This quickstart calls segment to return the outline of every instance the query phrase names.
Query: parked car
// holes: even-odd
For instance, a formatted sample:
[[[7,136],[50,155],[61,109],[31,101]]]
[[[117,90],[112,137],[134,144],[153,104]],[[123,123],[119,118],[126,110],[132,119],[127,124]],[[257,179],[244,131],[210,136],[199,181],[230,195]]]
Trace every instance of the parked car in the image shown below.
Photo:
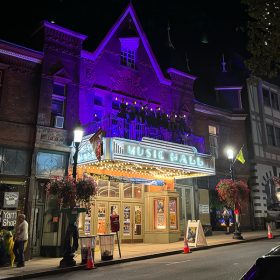
[[[280,221],[280,203],[274,203],[270,205],[267,208],[267,218],[272,221]]]
[[[240,280],[268,280],[279,279],[279,275],[280,253],[280,246],[277,246],[270,250],[268,253],[261,257],[257,259],[255,264],[244,274]]]

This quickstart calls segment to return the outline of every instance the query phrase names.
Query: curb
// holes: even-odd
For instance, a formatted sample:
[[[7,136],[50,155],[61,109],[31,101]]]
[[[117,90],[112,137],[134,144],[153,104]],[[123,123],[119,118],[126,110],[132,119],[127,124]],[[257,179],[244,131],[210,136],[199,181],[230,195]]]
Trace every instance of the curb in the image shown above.
[[[71,267],[65,268],[60,268],[58,267],[51,270],[42,271],[24,274],[25,275],[20,275],[3,278],[0,277],[1,280],[15,280],[35,278],[44,276],[49,275],[53,275],[70,272],[80,270],[86,270],[86,264],[80,265],[82,264]],[[118,264],[137,261],[161,257],[183,253],[183,250],[176,250],[140,256],[138,256],[122,259],[106,261],[95,263],[95,268],[100,267]],[[207,250],[213,248],[222,247],[232,245],[236,245],[242,243],[254,242],[255,241],[267,239],[267,237],[255,237],[257,238],[246,239],[238,241],[223,243],[206,246],[191,248],[191,251],[196,251]],[[274,235],[274,238],[280,237],[280,233],[279,235]]]

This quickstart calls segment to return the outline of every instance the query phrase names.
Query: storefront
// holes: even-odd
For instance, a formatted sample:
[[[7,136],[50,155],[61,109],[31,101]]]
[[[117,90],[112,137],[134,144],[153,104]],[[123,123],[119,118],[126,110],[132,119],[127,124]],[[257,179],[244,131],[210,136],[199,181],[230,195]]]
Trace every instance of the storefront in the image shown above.
[[[114,212],[120,216],[120,235],[122,242],[136,242],[167,243],[179,240],[181,232],[181,224],[180,209],[179,192],[175,190],[176,179],[181,179],[215,175],[215,162],[212,156],[198,153],[194,147],[147,138],[137,141],[119,138],[103,138],[102,143],[103,149],[100,157],[97,161],[93,147],[90,141],[93,135],[87,135],[80,144],[78,159],[78,176],[82,177],[84,172],[91,174],[98,182],[98,194],[94,200],[89,214],[83,216],[80,221],[81,232],[88,234],[110,233],[110,216]]]

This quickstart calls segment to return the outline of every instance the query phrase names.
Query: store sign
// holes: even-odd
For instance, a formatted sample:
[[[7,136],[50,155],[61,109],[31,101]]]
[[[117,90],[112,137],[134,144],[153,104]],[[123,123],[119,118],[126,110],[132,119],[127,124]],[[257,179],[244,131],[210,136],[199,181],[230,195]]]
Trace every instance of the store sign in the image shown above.
[[[2,207],[7,208],[17,208],[18,206],[19,196],[19,192],[5,192],[4,195],[4,206]]]
[[[15,210],[2,210],[2,227],[12,227],[16,226],[17,218],[17,211]]]
[[[140,145],[125,144],[124,147],[124,154],[131,156],[140,158],[147,159],[157,160],[163,162],[168,162],[170,163],[191,166],[203,167],[204,163],[203,159],[197,156],[192,155],[188,155],[184,153],[176,152],[165,150],[153,148],[149,148],[138,146]]]

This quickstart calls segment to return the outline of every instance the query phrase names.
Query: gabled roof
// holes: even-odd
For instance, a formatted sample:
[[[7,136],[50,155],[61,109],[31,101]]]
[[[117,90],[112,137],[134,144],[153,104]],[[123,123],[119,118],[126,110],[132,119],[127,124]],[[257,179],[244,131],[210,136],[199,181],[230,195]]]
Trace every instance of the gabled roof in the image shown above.
[[[118,29],[121,24],[129,14],[131,17],[139,35],[145,49],[152,65],[161,84],[171,85],[171,80],[165,78],[161,70],[153,52],[151,47],[145,34],[141,26],[140,22],[132,5],[130,3],[128,6],[120,17],[110,30],[102,41],[94,52],[92,53],[85,51],[82,52],[82,57],[87,59],[94,60],[98,57],[105,47],[110,40]]]

